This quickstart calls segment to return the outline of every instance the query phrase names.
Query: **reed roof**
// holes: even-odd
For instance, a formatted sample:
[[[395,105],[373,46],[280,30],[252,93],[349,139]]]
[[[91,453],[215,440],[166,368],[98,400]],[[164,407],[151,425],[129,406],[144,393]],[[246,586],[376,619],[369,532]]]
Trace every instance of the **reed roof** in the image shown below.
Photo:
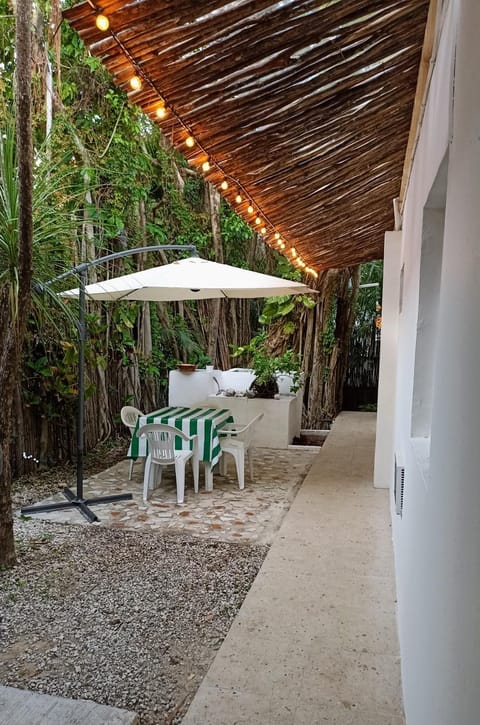
[[[283,251],[289,256],[292,245],[308,267],[319,269],[351,265],[382,257],[384,232],[393,228],[393,200],[399,194],[428,10],[428,0],[156,0],[103,0],[100,10],[111,22],[106,33],[97,29],[94,18],[100,7],[90,0],[64,11],[64,16],[94,53],[101,59],[119,85],[164,132],[169,139],[194,165],[211,162],[205,178],[219,186],[225,177],[230,186],[223,194],[244,218],[267,229],[264,241],[275,246],[274,230],[288,244]],[[143,81],[141,89],[133,92],[128,84],[134,73]],[[163,100],[168,112],[164,120],[157,119],[156,111]],[[192,150],[184,145],[188,134],[197,140]],[[259,214],[261,226],[251,221]],[[256,212],[247,211],[250,201]],[[239,192],[243,202],[234,202]]]

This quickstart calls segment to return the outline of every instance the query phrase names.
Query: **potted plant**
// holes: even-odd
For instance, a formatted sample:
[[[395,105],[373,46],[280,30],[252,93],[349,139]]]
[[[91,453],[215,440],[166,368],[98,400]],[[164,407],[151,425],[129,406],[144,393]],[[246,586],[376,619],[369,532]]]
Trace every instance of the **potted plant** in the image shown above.
[[[233,353],[234,357],[244,354],[248,355],[249,362],[248,366],[252,368],[255,374],[255,379],[248,390],[252,397],[273,398],[279,391],[277,377],[282,374],[287,374],[291,379],[290,392],[296,392],[301,384],[302,365],[300,355],[289,348],[281,355],[273,356],[268,349],[265,336],[263,333],[253,338],[248,345],[236,348]]]
[[[276,375],[276,369],[274,363],[274,358],[260,352],[254,355],[252,362],[252,366],[255,374],[255,379],[250,386],[249,390],[252,394],[252,397],[267,398],[274,398],[279,391]]]
[[[303,373],[301,356],[291,349],[287,349],[284,353],[273,359],[276,367],[277,381],[278,381],[282,375],[289,379],[289,392],[293,394],[299,390],[303,384]]]

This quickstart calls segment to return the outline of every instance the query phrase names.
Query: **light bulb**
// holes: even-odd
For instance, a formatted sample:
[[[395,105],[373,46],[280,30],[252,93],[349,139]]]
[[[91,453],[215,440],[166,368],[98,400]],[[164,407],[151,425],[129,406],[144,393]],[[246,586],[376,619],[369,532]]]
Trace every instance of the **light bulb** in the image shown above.
[[[227,190],[228,188],[228,181],[225,179],[224,179],[221,184],[221,189],[223,190]]]
[[[202,168],[203,172],[208,172],[210,169],[210,164],[208,160],[202,163]]]
[[[255,222],[256,225],[260,225],[262,222],[261,223],[261,219],[260,217],[256,217]]]
[[[142,86],[142,82],[139,76],[135,75],[133,76],[132,76],[129,82],[130,86],[133,90],[140,90]]]
[[[185,143],[188,148],[192,148],[195,144],[195,139],[191,136],[187,136]]]
[[[109,20],[106,16],[102,14],[98,14],[96,17],[95,22],[96,26],[100,31],[104,32],[108,30],[109,26]]]
[[[251,214],[254,212],[254,209],[252,205],[250,204],[247,209],[247,211],[250,215]]]
[[[297,255],[296,249],[293,246],[290,250],[291,255],[295,258]]]
[[[276,240],[280,240],[280,236],[281,236],[279,232],[275,232],[274,236]]]
[[[260,231],[262,235],[266,234],[266,227],[264,226],[262,227],[261,227]]]
[[[156,116],[160,119],[166,118],[165,117],[167,112],[165,107],[164,105],[160,105],[156,110]]]
[[[277,245],[281,247],[283,243],[280,237],[278,237],[277,240]]]
[[[242,196],[239,194],[237,194],[235,198],[236,203],[239,204],[242,202]]]

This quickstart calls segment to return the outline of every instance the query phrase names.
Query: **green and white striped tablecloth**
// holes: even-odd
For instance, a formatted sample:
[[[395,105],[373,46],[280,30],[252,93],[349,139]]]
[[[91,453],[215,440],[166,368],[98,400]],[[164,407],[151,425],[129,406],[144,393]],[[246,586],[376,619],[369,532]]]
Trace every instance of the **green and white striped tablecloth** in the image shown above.
[[[128,454],[130,458],[146,457],[148,453],[147,438],[138,438],[136,431],[144,425],[154,423],[166,424],[181,430],[188,435],[198,434],[200,460],[211,463],[212,467],[218,462],[220,454],[220,445],[218,432],[225,424],[233,422],[233,417],[230,409],[225,409],[198,407],[193,408],[177,406],[171,406],[159,410],[145,416],[139,417],[135,431],[132,438]],[[189,442],[178,437],[175,441],[175,448],[189,447]]]

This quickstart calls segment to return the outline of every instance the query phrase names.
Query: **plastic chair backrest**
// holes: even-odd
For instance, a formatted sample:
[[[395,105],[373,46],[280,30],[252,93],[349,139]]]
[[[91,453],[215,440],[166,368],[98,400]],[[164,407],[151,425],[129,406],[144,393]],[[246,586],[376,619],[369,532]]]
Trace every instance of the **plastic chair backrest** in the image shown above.
[[[147,438],[152,462],[167,464],[175,462],[175,437],[180,437],[185,440],[189,440],[191,437],[174,427],[162,424],[149,424],[141,427],[137,432],[138,436]]]
[[[259,413],[259,414],[249,421],[245,428],[242,438],[244,442],[246,448],[248,448],[251,442],[254,437],[256,424],[262,419],[264,415],[263,413]]]
[[[222,439],[226,445],[229,438],[243,442],[245,449],[248,448],[254,436],[256,424],[262,419],[264,415],[262,412],[245,424],[229,424],[219,431],[219,433],[226,433],[228,437]]]
[[[138,417],[143,415],[142,411],[141,411],[133,406],[124,406],[121,410],[121,419],[123,424],[128,427],[132,432],[135,427],[137,423]]]

